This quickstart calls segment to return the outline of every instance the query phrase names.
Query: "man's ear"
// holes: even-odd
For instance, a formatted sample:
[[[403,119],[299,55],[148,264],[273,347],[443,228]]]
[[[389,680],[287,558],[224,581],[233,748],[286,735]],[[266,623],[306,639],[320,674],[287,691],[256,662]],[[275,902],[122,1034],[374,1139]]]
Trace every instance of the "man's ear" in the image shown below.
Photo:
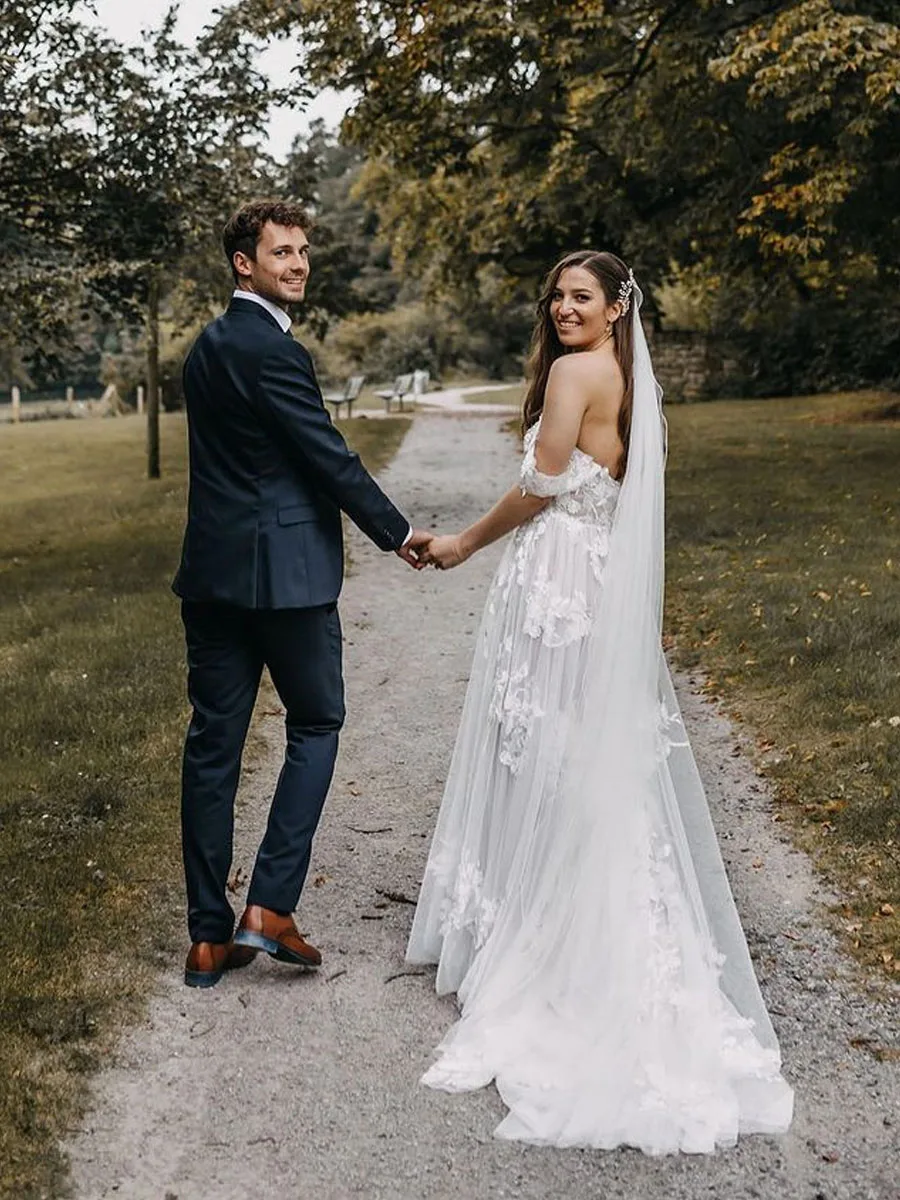
[[[251,259],[243,252],[239,250],[234,252],[232,259],[233,266],[238,275],[243,278],[249,278],[252,273]]]

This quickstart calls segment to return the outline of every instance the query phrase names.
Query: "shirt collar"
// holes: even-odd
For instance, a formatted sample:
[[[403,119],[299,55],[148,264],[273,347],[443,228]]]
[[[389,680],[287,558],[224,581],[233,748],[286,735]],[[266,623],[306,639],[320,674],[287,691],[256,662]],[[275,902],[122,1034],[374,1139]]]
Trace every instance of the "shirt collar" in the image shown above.
[[[287,333],[292,323],[289,315],[282,309],[263,296],[247,290],[236,288],[233,292],[233,298],[247,300],[259,304],[276,320],[283,332]]]

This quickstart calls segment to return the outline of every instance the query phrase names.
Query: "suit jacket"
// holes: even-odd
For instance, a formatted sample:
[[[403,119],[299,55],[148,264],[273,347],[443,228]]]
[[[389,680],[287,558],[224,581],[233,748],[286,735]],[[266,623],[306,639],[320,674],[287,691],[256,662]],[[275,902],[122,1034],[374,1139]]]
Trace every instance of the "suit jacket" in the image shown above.
[[[184,599],[222,602],[249,609],[300,608],[332,603],[339,596],[343,575],[342,509],[383,551],[400,548],[410,524],[386,497],[332,423],[324,404],[309,353],[258,303],[234,299],[225,313],[203,330],[184,363],[184,385],[189,429],[190,473],[188,512],[181,562],[172,587]]]

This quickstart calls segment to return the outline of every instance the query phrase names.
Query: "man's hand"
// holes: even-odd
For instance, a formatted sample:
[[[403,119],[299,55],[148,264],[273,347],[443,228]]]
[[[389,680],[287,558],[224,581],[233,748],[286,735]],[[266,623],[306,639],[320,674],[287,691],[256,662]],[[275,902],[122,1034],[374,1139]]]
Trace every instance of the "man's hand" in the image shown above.
[[[413,529],[412,535],[404,545],[394,552],[416,570],[422,569],[426,564],[422,556],[424,552],[430,544],[434,536],[430,531]]]

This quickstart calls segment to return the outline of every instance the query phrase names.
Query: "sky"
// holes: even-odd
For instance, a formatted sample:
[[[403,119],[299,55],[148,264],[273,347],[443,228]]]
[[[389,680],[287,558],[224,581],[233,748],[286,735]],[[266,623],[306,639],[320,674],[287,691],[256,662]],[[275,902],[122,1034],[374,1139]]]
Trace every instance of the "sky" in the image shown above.
[[[84,18],[106,28],[112,38],[125,43],[139,42],[143,30],[156,27],[171,4],[170,0],[94,0],[89,0],[93,15],[86,6]],[[323,118],[331,128],[338,125],[350,102],[351,93],[328,89],[315,98],[303,112],[286,108],[274,111],[269,122],[269,152],[278,159],[284,159],[296,134],[307,130],[312,119]],[[181,0],[178,31],[184,41],[193,41],[210,20],[210,13],[214,5],[208,0]],[[290,70],[297,60],[289,42],[277,42],[265,52],[263,63],[270,77],[277,86],[290,84]]]

